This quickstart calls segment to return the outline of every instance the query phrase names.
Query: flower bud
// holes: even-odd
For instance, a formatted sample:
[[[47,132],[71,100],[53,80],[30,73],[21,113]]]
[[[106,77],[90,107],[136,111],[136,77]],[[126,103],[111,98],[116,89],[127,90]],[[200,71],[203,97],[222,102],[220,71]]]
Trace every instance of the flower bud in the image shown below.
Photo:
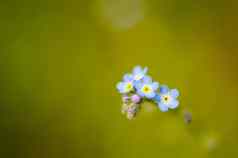
[[[128,108],[128,104],[124,103],[123,104],[121,110],[122,114],[125,114],[127,112]]]
[[[128,103],[128,102],[130,98],[129,96],[125,95],[123,96],[122,97],[122,102],[124,103]]]
[[[128,111],[127,114],[127,118],[130,120],[134,118],[135,117],[135,113],[131,112]]]
[[[139,95],[135,94],[131,96],[131,101],[134,103],[139,103],[141,101],[141,97]]]

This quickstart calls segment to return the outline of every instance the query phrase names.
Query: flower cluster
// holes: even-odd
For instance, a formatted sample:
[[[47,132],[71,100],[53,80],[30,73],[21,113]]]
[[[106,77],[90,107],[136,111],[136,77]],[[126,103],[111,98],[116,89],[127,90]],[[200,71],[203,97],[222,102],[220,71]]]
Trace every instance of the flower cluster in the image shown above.
[[[124,75],[123,80],[117,84],[117,89],[122,95],[122,100],[123,104],[122,109],[122,113],[127,115],[127,118],[130,119],[134,118],[140,107],[140,103],[144,100],[147,100],[155,102],[160,110],[164,112],[168,111],[170,109],[174,109],[178,107],[179,103],[177,99],[179,95],[179,93],[177,89],[170,89],[165,85],[161,85],[160,86],[158,82],[153,81],[151,77],[147,75],[147,71],[148,71],[147,67],[143,68],[139,66],[137,66],[133,69],[132,73],[128,73]]]

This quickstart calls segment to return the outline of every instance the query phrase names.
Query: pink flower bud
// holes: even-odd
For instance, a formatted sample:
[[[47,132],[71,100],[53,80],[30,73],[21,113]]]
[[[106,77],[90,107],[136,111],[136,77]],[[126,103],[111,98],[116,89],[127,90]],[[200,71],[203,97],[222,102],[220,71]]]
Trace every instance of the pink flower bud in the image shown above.
[[[131,96],[131,99],[133,103],[139,103],[141,101],[141,97],[139,95],[135,94]]]

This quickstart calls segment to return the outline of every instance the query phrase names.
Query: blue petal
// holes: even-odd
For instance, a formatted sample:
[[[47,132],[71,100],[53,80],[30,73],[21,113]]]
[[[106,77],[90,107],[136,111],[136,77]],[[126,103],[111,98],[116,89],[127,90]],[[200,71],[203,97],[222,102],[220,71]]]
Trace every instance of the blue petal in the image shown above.
[[[179,95],[179,91],[177,89],[173,89],[170,91],[170,95],[174,98],[177,98]]]
[[[168,107],[164,104],[160,102],[158,104],[159,109],[163,112],[164,112],[168,111]]]
[[[161,85],[160,88],[160,93],[164,94],[168,92],[169,91],[168,86],[164,85]]]
[[[159,85],[159,83],[157,82],[153,82],[152,85],[151,85],[153,90],[156,91],[158,89]]]
[[[179,103],[176,99],[172,99],[174,100],[171,100],[169,107],[172,109],[174,109],[178,107]]]
[[[138,90],[137,93],[139,96],[144,97],[146,95],[140,90]]]
[[[123,93],[125,84],[124,82],[119,82],[117,85],[117,89],[118,89],[120,93]]]
[[[153,99],[154,100],[157,102],[160,102],[161,98],[161,96],[157,93]]]
[[[137,90],[141,89],[143,85],[140,81],[134,81],[134,85]]]
[[[146,74],[148,70],[148,68],[146,66],[143,70],[144,74]]]
[[[149,84],[152,83],[152,80],[150,76],[144,76],[143,81],[143,83]]]
[[[127,81],[132,81],[133,80],[133,76],[130,74],[125,74],[123,78],[124,81],[129,82]]]
[[[148,93],[144,95],[149,99],[151,99],[155,97],[156,93],[154,92],[150,92],[152,93]]]
[[[142,70],[141,66],[136,66],[135,68],[134,66],[133,73],[133,74],[137,74],[142,72]]]

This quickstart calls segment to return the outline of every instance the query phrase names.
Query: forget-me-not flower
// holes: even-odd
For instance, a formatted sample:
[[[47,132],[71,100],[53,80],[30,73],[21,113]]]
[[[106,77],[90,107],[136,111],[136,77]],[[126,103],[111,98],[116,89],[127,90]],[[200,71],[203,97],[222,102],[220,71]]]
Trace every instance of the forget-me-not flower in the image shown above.
[[[174,109],[178,107],[179,103],[177,99],[177,98],[179,95],[179,93],[177,89],[171,89],[171,90],[166,86],[161,86],[160,89],[160,94],[157,94],[154,98],[154,99],[157,103],[161,111],[166,112],[164,111],[168,111],[169,107],[171,109]]]
[[[146,74],[148,70],[148,68],[147,67],[143,68],[141,66],[138,66],[134,67],[132,74],[134,81],[138,81],[142,79],[143,79],[143,78]]]
[[[142,97],[145,97],[149,99],[150,99],[154,98],[156,94],[156,90],[158,89],[159,85],[159,83],[157,82],[153,82],[151,78],[152,77],[146,76],[145,75],[141,82],[136,83],[135,87],[136,86],[137,93]]]
[[[117,86],[118,91],[123,94],[128,93],[134,90],[133,77],[131,74],[125,74],[123,78],[123,81],[118,83]]]

